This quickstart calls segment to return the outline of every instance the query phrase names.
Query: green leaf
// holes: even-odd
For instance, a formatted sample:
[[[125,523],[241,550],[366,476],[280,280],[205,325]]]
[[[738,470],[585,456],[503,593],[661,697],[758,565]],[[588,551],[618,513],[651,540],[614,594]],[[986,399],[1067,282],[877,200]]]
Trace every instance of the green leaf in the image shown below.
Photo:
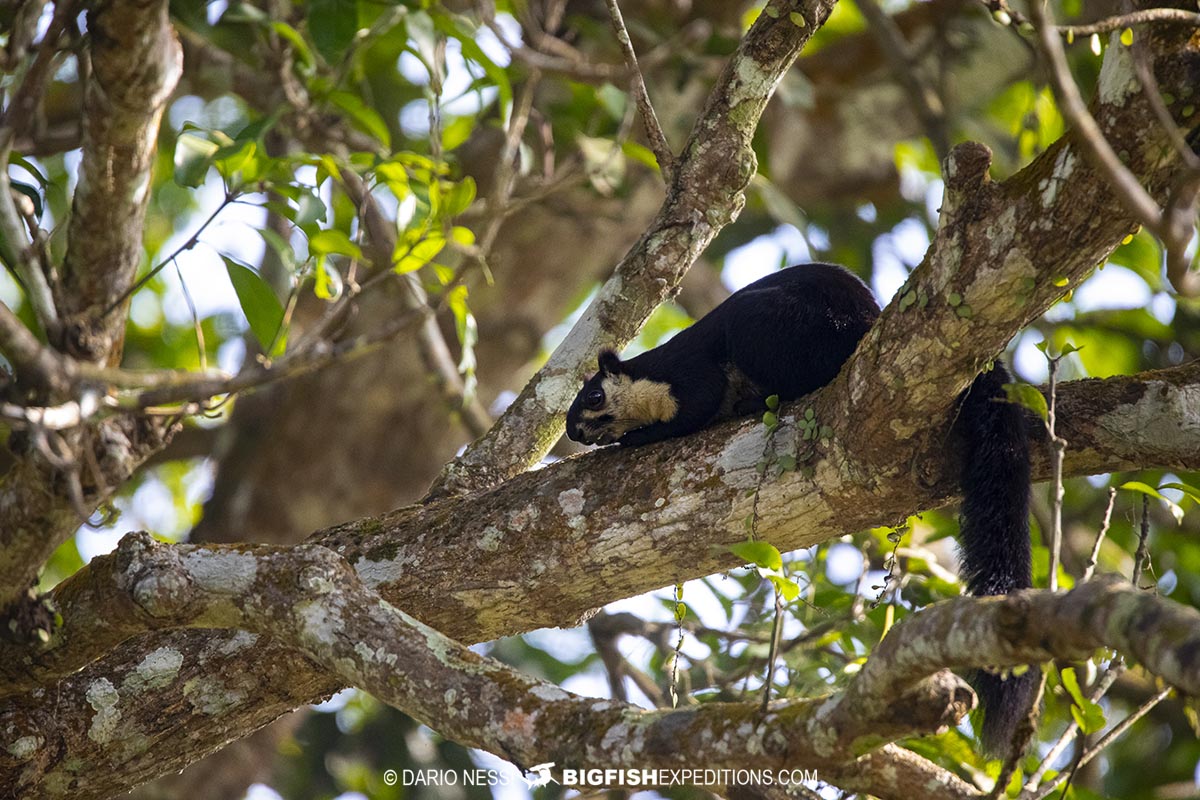
[[[451,228],[450,235],[451,240],[465,246],[469,246],[475,244],[475,234],[471,229],[461,226],[455,226]]]
[[[1104,728],[1106,721],[1103,709],[1096,703],[1084,697],[1078,682],[1074,668],[1068,668],[1061,671],[1062,684],[1074,701],[1071,710],[1072,715],[1082,731],[1088,734],[1098,732]]]
[[[780,401],[778,394],[774,394],[767,397],[765,401],[765,404],[768,410],[775,411],[779,409]]]
[[[627,93],[611,84],[606,82],[596,90],[596,97],[597,103],[609,116],[615,123],[623,120],[629,99]]]
[[[284,267],[290,271],[294,272],[296,267],[295,253],[290,243],[283,237],[275,231],[269,228],[257,229],[257,231],[266,244],[276,253]]]
[[[310,68],[315,66],[315,57],[308,44],[294,27],[282,21],[273,21],[271,25],[272,30],[278,35],[290,43],[297,58],[304,67]]]
[[[327,212],[326,206],[322,199],[312,192],[304,189],[296,196],[296,209],[294,221],[297,225],[302,227],[325,221]]]
[[[767,208],[767,213],[777,222],[790,225],[803,231],[808,226],[809,222],[804,213],[792,198],[762,175],[757,173],[750,181],[750,186],[758,193],[758,197]]]
[[[627,139],[621,145],[623,154],[635,162],[639,163],[658,172],[660,168],[655,155],[648,147],[634,141]]]
[[[343,292],[344,284],[340,272],[329,264],[326,255],[319,255],[316,260],[316,270],[314,292],[317,297],[331,302],[339,298]]]
[[[1079,686],[1076,673],[1074,667],[1061,670],[1060,676],[1064,687],[1076,704],[1083,705],[1086,701]]]
[[[443,151],[448,152],[452,151],[468,140],[476,125],[476,119],[471,116],[461,116],[455,118],[442,128],[442,143]]]
[[[309,0],[307,17],[308,29],[319,52],[329,64],[338,62],[353,42],[358,30],[358,12],[356,0]]]
[[[505,116],[513,101],[512,87],[507,71],[491,59],[483,50],[476,41],[475,31],[468,29],[461,16],[448,14],[435,7],[433,11],[433,24],[445,35],[458,41],[464,57],[480,66],[489,80],[496,86],[499,96],[501,116]]]
[[[422,10],[414,10],[406,16],[406,30],[409,40],[415,47],[416,54],[429,71],[434,69],[439,59],[437,54],[439,37],[430,14]],[[430,76],[435,84],[441,85],[445,77],[444,73]]]
[[[316,184],[319,188],[327,178],[331,177],[340,182],[341,180],[341,169],[333,157],[327,154],[322,154],[319,159],[316,175]]]
[[[410,192],[408,172],[402,164],[392,161],[380,163],[376,168],[376,174],[382,179],[399,201],[407,197]]]
[[[259,172],[255,159],[258,152],[258,144],[253,140],[249,140],[223,147],[213,156],[213,164],[221,175],[228,180],[233,177],[235,173],[242,173],[242,181],[251,182],[256,179]]]
[[[1102,707],[1093,703],[1082,709],[1074,704],[1071,708],[1071,713],[1082,732],[1086,734],[1096,733],[1104,729],[1106,720]]]
[[[466,286],[458,285],[450,293],[446,301],[454,316],[456,324],[456,331],[461,348],[461,356],[457,369],[464,379],[464,399],[469,402],[473,398],[477,382],[475,373],[476,369],[475,346],[478,340],[478,328],[477,323],[467,304],[468,291]]]
[[[469,176],[454,185],[441,199],[441,214],[446,218],[453,218],[467,209],[476,197],[476,185],[474,180]]]
[[[1177,522],[1177,524],[1181,522],[1184,515],[1183,509],[1176,503],[1163,495],[1156,489],[1142,482],[1136,481],[1131,481],[1122,484],[1117,488],[1137,492],[1155,498],[1163,502]]]
[[[782,596],[785,601],[790,602],[796,599],[800,593],[800,588],[798,584],[791,580],[778,575],[768,575],[767,578],[774,586],[777,592]]]
[[[46,176],[29,160],[17,153],[10,153],[9,158],[10,164],[20,167],[30,174],[38,183],[44,191],[49,182]]]
[[[397,255],[392,256],[395,264],[393,268],[398,274],[403,274],[417,270],[429,263],[441,252],[445,245],[445,238],[439,233],[434,232],[402,252],[401,247],[397,247]]]
[[[1159,489],[1172,489],[1177,490],[1183,493],[1194,501],[1200,503],[1200,488],[1181,482],[1170,482],[1159,485]]]
[[[202,184],[213,157],[220,148],[217,144],[194,134],[182,133],[176,140],[174,159],[174,180],[180,186],[194,188]]]
[[[332,254],[339,254],[360,259],[362,255],[361,249],[357,244],[350,240],[346,233],[337,229],[323,229],[309,237],[309,250],[312,255],[317,256]]]
[[[365,105],[360,96],[347,92],[332,92],[328,97],[330,102],[345,113],[356,128],[372,137],[390,149],[391,145],[390,133],[382,117],[373,109]]]
[[[777,414],[771,411],[768,411],[764,413],[762,418],[763,424],[770,428],[778,427],[779,421]]]
[[[33,205],[34,209],[34,216],[40,220],[44,209],[44,206],[41,195],[37,187],[27,183],[10,178],[10,188],[15,191],[28,197]]]
[[[223,256],[227,271],[251,330],[264,352],[274,355],[282,351],[284,336],[279,336],[279,343],[275,342],[283,321],[284,309],[270,287],[258,274],[248,267],[228,257]],[[277,346],[272,349],[273,342]]]
[[[731,545],[728,549],[736,556],[744,561],[767,569],[778,570],[782,568],[782,557],[778,550],[767,542],[759,541],[746,541]]]
[[[1003,385],[1008,401],[1022,406],[1037,414],[1044,422],[1048,421],[1048,405],[1045,396],[1034,386],[1027,384],[1016,384],[1008,383]]]
[[[604,196],[611,196],[624,181],[625,175],[625,161],[624,154],[614,141],[606,138],[594,137],[578,134],[575,139],[583,158],[587,175],[594,188]]]

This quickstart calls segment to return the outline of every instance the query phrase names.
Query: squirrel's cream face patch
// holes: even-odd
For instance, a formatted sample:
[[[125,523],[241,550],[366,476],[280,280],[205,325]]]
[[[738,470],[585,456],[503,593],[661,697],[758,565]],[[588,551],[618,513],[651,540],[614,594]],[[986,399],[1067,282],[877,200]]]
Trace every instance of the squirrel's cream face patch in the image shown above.
[[[665,422],[673,419],[678,411],[678,401],[672,396],[669,383],[642,379],[634,379],[627,375],[604,375],[599,386],[605,392],[605,404],[597,409],[580,409],[577,430],[581,441],[591,444],[608,444],[617,440],[627,432],[657,422]]]

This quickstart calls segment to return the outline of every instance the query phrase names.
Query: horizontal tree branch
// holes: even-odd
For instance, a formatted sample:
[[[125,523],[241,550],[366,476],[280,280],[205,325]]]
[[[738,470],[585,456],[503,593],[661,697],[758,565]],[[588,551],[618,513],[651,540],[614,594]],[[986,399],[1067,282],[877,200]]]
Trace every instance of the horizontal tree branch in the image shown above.
[[[572,625],[595,606],[672,582],[735,567],[739,561],[722,546],[744,538],[739,507],[746,487],[754,485],[765,436],[759,423],[743,420],[658,447],[624,450],[610,448],[564,461],[509,482],[484,495],[414,507],[331,529],[313,540],[342,550],[366,584],[419,618],[466,642],[481,641],[546,625]],[[183,765],[227,738],[232,727],[247,733],[289,709],[322,698],[342,685],[295,650],[263,637],[252,646],[233,647],[228,636],[201,631],[180,631],[131,640],[54,688],[65,697],[80,697],[80,715],[37,720],[37,729],[46,741],[70,742],[69,753],[89,770],[87,784],[98,795]],[[1138,449],[1155,431],[1145,431],[1145,419],[1169,431],[1147,455],[1175,469],[1200,467],[1200,364],[1133,377],[1072,382],[1060,386],[1059,406],[1068,439],[1067,475],[1114,470],[1138,463]],[[840,468],[824,452],[810,480],[791,472],[765,481],[760,492],[760,531],[785,551],[893,520],[948,501],[954,490],[954,474],[922,467],[944,463],[949,453],[937,437],[931,437],[927,451],[906,470],[880,480]],[[138,714],[147,737],[167,749],[122,754],[87,740],[92,711],[84,699],[91,684],[137,674],[140,663],[162,649],[187,655],[173,683],[136,686],[138,708],[192,709],[186,718]],[[226,710],[207,714],[187,685],[203,684],[206,701]],[[779,439],[789,436],[801,403],[786,408]],[[15,708],[41,707],[37,689],[12,701]],[[84,655],[62,655],[75,664],[112,645],[104,640]],[[68,768],[48,756],[45,764],[21,768],[62,772]],[[1039,479],[1049,474],[1048,461],[1041,455],[1034,465]],[[267,665],[287,663],[287,681]],[[464,561],[473,564],[469,581],[460,572]],[[831,498],[845,498],[831,509]]]
[[[759,507],[768,537],[785,550],[944,503],[954,491],[944,424],[954,396],[1015,331],[1083,277],[1133,227],[1113,197],[1093,190],[1097,179],[1069,142],[1059,142],[1008,182],[986,183],[987,157],[977,149],[960,149],[948,164],[943,223],[931,254],[837,382],[806,401],[833,436],[817,445],[809,479],[798,471],[768,478],[762,490],[771,497]],[[721,546],[741,539],[746,490],[754,485],[766,440],[759,425],[742,422],[636,452],[610,451],[573,459],[467,499],[448,499],[327,530],[317,539],[342,551],[368,585],[423,619],[468,642],[547,624],[568,624],[599,603],[731,565],[735,560]],[[60,769],[48,753],[70,753],[72,772],[55,772],[94,792],[115,788],[178,766],[285,711],[339,687],[302,655],[264,640],[238,644],[225,635],[189,631],[154,635],[118,648],[103,660],[52,687],[82,713],[42,723],[41,731],[59,730],[55,750],[40,750],[24,770]],[[144,659],[167,645],[186,655],[175,680],[164,685],[139,683],[136,717],[146,737],[128,751],[91,746],[88,692],[98,681],[133,676]],[[1170,186],[1179,164],[1163,157],[1151,113],[1134,94],[1106,91],[1103,81],[1099,115],[1117,146],[1130,152],[1130,166],[1158,197]],[[1161,376],[1148,378],[1139,394],[1122,400],[1122,413],[1140,414],[1155,403],[1178,424],[1179,439],[1195,438],[1194,379],[1176,385]],[[1155,43],[1155,75],[1166,92],[1195,84],[1200,71],[1194,50],[1180,41]],[[1137,448],[1119,432],[1100,424],[1077,438],[1089,469],[1107,457],[1117,464]],[[780,446],[796,441],[794,419],[804,402],[789,410]],[[561,394],[569,401],[577,374],[558,374]],[[1166,455],[1193,467],[1197,449]],[[38,690],[19,700],[19,708],[38,707]],[[291,664],[284,682],[271,665]],[[1086,434],[1107,442],[1093,449]]]
[[[757,465],[767,451],[767,430],[757,421],[732,422],[685,438],[637,449],[606,448],[515,478],[488,493],[402,509],[372,520],[349,523],[312,537],[338,550],[388,599],[450,635],[468,641],[494,638],[544,626],[571,626],[600,603],[734,567],[740,562],[724,547],[745,538],[744,520],[752,505],[746,491],[758,487],[758,532],[782,551],[804,548],[840,535],[898,522],[918,511],[947,504],[957,493],[957,457],[948,436],[949,409],[919,436],[920,447],[904,462],[867,470],[842,431],[859,423],[816,415],[817,423],[830,426],[833,436],[817,444],[808,460],[802,420],[806,406],[819,408],[836,389],[828,387],[809,398],[783,408],[774,438],[777,453],[798,453],[798,470],[769,475],[760,484]],[[1069,382],[1058,387],[1062,435],[1069,439],[1064,471],[1073,476],[1152,466],[1179,469],[1200,468],[1200,361],[1185,366],[1123,378]],[[1042,448],[1035,448],[1033,469],[1037,480],[1049,477],[1050,461]],[[470,583],[463,585],[459,566],[465,553],[475,554]]]
[[[779,702],[763,712],[757,703],[710,703],[678,710],[645,711],[621,702],[578,697],[470,650],[381,600],[343,560],[322,546],[160,546],[147,534],[132,534],[112,554],[97,558],[54,592],[66,622],[50,649],[28,666],[40,677],[73,667],[61,655],[82,656],[117,631],[126,635],[158,627],[238,628],[287,642],[334,675],[413,715],[458,742],[488,750],[521,766],[551,760],[560,768],[680,769],[701,762],[713,768],[846,770],[877,796],[903,798],[872,780],[896,752],[877,750],[888,739],[944,730],[958,722],[974,704],[964,682],[943,670],[1083,658],[1102,646],[1132,655],[1150,671],[1190,694],[1200,691],[1200,613],[1139,589],[1114,576],[1085,583],[1066,595],[1034,590],[1004,597],[962,598],[933,605],[897,625],[844,690],[827,698]],[[93,684],[89,697],[96,712],[88,735],[108,742],[130,733],[118,724],[121,694],[143,688],[126,680],[120,691],[110,682]],[[12,711],[3,717],[6,751],[20,762],[34,761],[49,737],[29,734],[31,721]],[[157,660],[141,665],[142,682],[176,681],[183,658],[160,650]],[[1,665],[21,659],[10,645],[0,645]],[[865,771],[858,757],[872,749],[876,767]]]

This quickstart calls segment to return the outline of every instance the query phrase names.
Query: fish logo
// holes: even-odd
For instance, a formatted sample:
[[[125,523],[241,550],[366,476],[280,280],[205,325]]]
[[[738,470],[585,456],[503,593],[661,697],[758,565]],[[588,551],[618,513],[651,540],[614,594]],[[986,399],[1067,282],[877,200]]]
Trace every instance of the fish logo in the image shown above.
[[[533,776],[522,776],[529,790],[546,785],[553,779],[550,771],[554,766],[556,762],[548,762],[536,765],[527,770]]]

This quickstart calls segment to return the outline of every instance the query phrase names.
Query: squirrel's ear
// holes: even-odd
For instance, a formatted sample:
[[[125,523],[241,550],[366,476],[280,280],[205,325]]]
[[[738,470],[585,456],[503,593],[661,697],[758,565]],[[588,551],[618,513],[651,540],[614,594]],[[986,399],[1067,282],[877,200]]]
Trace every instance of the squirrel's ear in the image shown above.
[[[598,365],[601,372],[607,374],[614,374],[619,371],[621,361],[618,355],[612,349],[605,349],[600,351],[598,358]]]

